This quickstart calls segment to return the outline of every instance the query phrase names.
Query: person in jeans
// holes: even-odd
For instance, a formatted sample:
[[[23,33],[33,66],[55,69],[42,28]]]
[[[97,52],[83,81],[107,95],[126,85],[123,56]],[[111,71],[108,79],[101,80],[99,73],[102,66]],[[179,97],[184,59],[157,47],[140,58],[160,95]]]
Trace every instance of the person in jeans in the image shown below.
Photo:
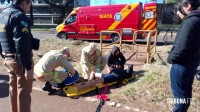
[[[177,9],[177,14],[180,18],[184,20],[182,24],[181,25],[180,29],[177,34],[176,38],[173,45],[168,57],[168,63],[172,64],[171,70],[170,72],[171,88],[175,103],[174,106],[173,112],[187,112],[188,109],[190,105],[190,101],[192,97],[192,86],[197,69],[198,66],[200,61],[200,12],[198,9],[197,11],[199,4],[199,0],[183,0],[178,3],[176,7]],[[179,103],[179,102],[184,100],[187,102],[185,103]]]
[[[4,60],[4,64],[9,74],[9,92],[10,102],[11,112],[30,112],[31,110],[31,95],[33,80],[33,69],[32,50],[38,50],[39,48],[39,40],[32,37],[30,26],[31,28],[31,23],[27,16],[25,14],[29,12],[32,2],[32,0],[14,0],[14,5],[13,5],[1,12],[0,17],[0,26],[1,24],[0,33],[0,39],[3,57],[5,58]]]

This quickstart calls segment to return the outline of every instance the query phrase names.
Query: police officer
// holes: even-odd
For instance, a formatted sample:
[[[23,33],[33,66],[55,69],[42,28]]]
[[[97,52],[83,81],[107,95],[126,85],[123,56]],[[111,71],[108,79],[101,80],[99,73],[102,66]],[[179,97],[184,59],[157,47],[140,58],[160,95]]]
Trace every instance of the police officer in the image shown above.
[[[30,26],[31,25],[29,20],[25,14],[29,12],[32,2],[32,0],[14,0],[14,5],[4,10],[0,15],[0,39],[2,50],[2,54],[3,54],[5,58],[4,63],[7,70],[9,74],[10,82],[9,81],[10,86],[9,90],[10,103],[11,111],[14,112],[29,112],[32,110],[30,109],[31,103],[31,97],[30,95],[32,90],[33,76],[33,70],[32,49],[38,50],[39,48],[39,40],[32,37]]]

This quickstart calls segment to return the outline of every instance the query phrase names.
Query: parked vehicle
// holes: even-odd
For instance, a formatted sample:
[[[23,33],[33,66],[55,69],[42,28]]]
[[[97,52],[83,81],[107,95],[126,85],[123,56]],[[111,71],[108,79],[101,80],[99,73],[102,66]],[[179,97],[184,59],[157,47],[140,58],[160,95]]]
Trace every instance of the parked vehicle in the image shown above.
[[[64,39],[72,38],[74,39],[99,40],[100,31],[105,30],[113,30],[118,31],[121,29],[126,29],[124,30],[123,31],[123,40],[129,40],[133,38],[132,35],[132,29],[143,30],[152,30],[156,29],[157,22],[156,17],[157,19],[157,6],[156,8],[157,3],[155,2],[148,3],[143,6],[141,2],[140,2],[136,4],[126,4],[114,5],[96,6],[92,6],[80,7],[73,10],[64,21],[63,23],[57,26],[57,33],[58,31],[57,37]],[[119,39],[119,35],[116,33],[110,33],[112,34],[105,35],[103,38],[107,40],[112,40],[113,42],[117,42],[121,39]]]

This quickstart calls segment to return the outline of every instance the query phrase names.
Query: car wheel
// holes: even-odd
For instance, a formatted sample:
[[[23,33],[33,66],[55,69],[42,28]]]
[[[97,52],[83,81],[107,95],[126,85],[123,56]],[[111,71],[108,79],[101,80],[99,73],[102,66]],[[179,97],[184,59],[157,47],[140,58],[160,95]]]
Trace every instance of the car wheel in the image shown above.
[[[61,39],[65,39],[66,41],[67,37],[66,33],[63,32],[59,34],[59,38]]]
[[[118,34],[112,34],[111,38],[113,43],[119,43],[120,42],[120,38]]]

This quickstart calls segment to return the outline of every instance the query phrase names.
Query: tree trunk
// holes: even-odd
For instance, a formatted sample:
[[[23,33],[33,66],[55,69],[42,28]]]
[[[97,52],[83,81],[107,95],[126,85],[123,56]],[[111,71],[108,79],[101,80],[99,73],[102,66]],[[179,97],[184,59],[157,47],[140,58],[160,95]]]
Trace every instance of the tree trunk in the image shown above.
[[[67,12],[67,8],[66,9],[65,7],[60,9],[61,11],[61,15],[59,19],[58,24],[60,24],[64,21],[66,12]]]

